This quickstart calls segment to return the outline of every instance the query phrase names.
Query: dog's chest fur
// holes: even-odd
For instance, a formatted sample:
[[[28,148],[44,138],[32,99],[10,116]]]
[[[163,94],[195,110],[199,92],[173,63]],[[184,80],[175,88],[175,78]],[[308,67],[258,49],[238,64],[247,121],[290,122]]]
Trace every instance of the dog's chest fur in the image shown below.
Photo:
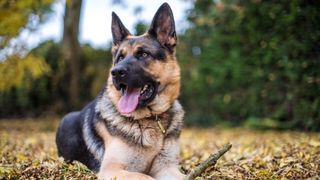
[[[103,94],[97,102],[95,111],[99,115],[98,120],[100,125],[103,124],[105,128],[105,135],[99,133],[104,142],[104,153],[99,152],[98,148],[95,149],[88,146],[91,153],[101,162],[102,159],[101,154],[105,154],[107,156],[111,156],[115,158],[119,158],[119,161],[123,162],[127,165],[126,169],[132,171],[146,172],[151,165],[155,157],[160,154],[163,147],[166,142],[179,137],[183,122],[182,122],[184,111],[178,101],[175,101],[172,106],[167,112],[166,116],[160,120],[163,126],[166,130],[166,134],[162,132],[156,120],[151,118],[135,120],[121,116],[117,111],[106,94]]]
[[[123,127],[120,132],[112,128],[112,127],[108,129],[108,133],[112,134],[111,143],[107,145],[105,153],[119,157],[123,163],[124,161],[127,166],[126,170],[130,171],[147,172],[152,162],[155,157],[160,151],[163,146],[164,140],[165,142],[164,136],[158,129],[154,121],[143,120],[139,120],[139,122],[135,122],[123,123]],[[119,149],[126,149],[122,152],[119,152]]]

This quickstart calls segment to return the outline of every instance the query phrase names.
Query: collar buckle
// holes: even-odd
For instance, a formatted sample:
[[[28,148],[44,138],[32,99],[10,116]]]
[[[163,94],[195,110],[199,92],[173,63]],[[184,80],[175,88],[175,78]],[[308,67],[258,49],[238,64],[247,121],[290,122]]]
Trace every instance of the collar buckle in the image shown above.
[[[163,134],[167,133],[166,132],[166,131],[161,122],[161,119],[157,116],[159,115],[155,115],[155,118],[160,129]]]

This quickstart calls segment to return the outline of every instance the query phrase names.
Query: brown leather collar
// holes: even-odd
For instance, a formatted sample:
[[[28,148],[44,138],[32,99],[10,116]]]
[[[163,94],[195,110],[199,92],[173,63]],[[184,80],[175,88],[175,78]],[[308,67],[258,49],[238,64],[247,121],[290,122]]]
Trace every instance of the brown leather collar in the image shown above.
[[[164,127],[162,122],[163,120],[167,120],[169,118],[169,114],[166,112],[165,112],[161,114],[154,114],[148,117],[147,118],[147,119],[156,121],[161,132],[164,134],[166,133],[166,131],[165,127]],[[124,117],[127,119],[132,121],[134,119],[131,117]]]

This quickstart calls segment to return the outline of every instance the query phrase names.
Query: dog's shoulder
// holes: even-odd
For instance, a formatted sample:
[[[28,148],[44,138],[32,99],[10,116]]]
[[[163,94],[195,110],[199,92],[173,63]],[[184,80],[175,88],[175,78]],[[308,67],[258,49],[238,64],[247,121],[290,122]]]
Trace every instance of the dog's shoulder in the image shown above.
[[[183,120],[185,112],[184,112],[183,108],[177,99],[173,104],[171,108],[169,110],[170,115],[171,113],[170,123],[169,121],[170,125],[168,126],[166,138],[168,139],[171,138],[179,138],[181,131],[181,130],[183,127]]]
[[[79,118],[81,119],[82,127],[82,135],[85,143],[88,149],[94,156],[96,160],[101,161],[102,157],[103,157],[104,151],[103,140],[98,133],[96,129],[96,125],[100,119],[99,118],[98,114],[96,113],[95,108],[97,104],[97,99],[99,98],[96,98],[84,107],[80,112]]]

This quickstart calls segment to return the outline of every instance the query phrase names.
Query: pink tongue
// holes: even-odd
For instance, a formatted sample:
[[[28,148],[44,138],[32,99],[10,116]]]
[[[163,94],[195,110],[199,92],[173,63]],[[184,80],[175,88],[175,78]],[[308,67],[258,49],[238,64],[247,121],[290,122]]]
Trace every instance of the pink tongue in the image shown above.
[[[136,108],[137,107],[140,95],[140,88],[128,88],[124,93],[120,99],[119,103],[118,104],[118,108],[120,112],[120,113],[124,114],[128,114],[134,111]]]

